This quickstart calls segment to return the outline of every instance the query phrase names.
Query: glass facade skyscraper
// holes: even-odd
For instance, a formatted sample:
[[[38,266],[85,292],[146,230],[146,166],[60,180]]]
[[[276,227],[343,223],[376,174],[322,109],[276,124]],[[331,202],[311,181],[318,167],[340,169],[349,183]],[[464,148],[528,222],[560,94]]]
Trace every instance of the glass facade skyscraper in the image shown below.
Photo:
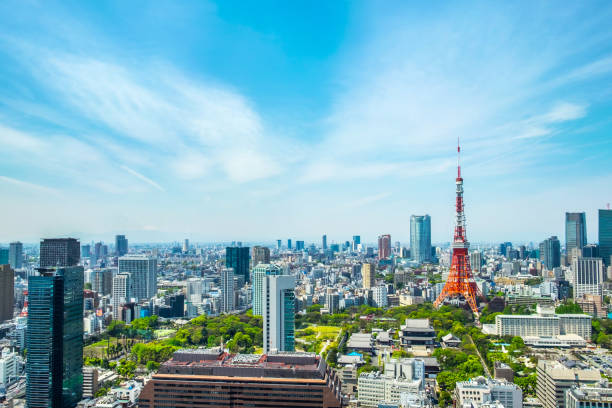
[[[612,262],[611,260],[612,252],[612,210],[608,209],[600,209],[598,218],[599,222],[599,230],[598,234],[599,246],[599,253],[603,261],[606,266],[610,266]]]
[[[431,244],[431,222],[429,214],[421,216],[417,215],[412,215],[410,221],[410,241],[411,257],[414,261],[419,263],[430,262],[432,257]]]
[[[577,253],[581,253],[582,248],[587,245],[586,224],[586,217],[584,212],[574,213],[566,212],[565,226],[566,248],[566,252],[568,256],[572,256],[574,250],[581,250]]]
[[[282,275],[282,269],[276,265],[270,264],[258,264],[253,270],[253,294],[252,298],[253,300],[253,315],[262,316],[264,308],[263,283],[266,276],[273,275]]]
[[[265,300],[263,307],[263,341],[264,354],[267,354],[275,350],[280,351],[295,351],[295,277],[288,275],[266,275],[263,281],[263,295]]]
[[[543,241],[540,245],[540,258],[543,263],[547,269],[551,270],[556,267],[559,267],[561,262],[560,243],[556,235],[551,237]]]
[[[244,282],[250,282],[249,266],[250,262],[250,247],[241,247],[238,246],[234,247],[226,247],[226,268],[233,268],[235,276],[244,276]]]
[[[83,290],[84,270],[79,265],[56,269],[40,269],[40,276],[30,276],[28,283],[28,328],[26,336],[27,357],[26,368],[26,400],[28,408],[73,408],[82,397],[83,335]]]

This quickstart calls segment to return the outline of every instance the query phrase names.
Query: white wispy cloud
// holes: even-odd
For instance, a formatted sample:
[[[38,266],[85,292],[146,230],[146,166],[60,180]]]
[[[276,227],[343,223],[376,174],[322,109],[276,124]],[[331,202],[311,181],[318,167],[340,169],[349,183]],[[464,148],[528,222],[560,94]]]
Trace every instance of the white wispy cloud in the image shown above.
[[[129,173],[135,177],[143,181],[149,185],[152,186],[160,191],[165,192],[165,189],[157,183],[149,178],[138,172],[126,166],[120,166],[121,168]]]
[[[59,194],[59,190],[52,188],[46,186],[17,179],[11,177],[5,176],[0,175],[0,182],[8,183],[14,186],[28,190],[47,194],[51,194],[55,195]]]

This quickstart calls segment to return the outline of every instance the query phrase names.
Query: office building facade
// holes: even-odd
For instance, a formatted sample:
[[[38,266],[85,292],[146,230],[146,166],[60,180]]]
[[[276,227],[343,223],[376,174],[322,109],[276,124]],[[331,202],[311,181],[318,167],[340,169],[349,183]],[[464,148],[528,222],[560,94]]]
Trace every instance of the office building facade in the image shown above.
[[[540,244],[540,258],[543,263],[548,270],[552,270],[552,269],[561,265],[561,259],[560,242],[556,236],[552,236],[544,241]]]
[[[58,238],[56,239],[43,239],[40,244],[40,267],[43,268],[66,267],[78,265],[80,261],[80,243],[77,239],[71,238]]]
[[[605,265],[608,266],[612,265],[612,213],[612,209],[599,209],[598,215],[599,227],[598,233],[599,253]]]
[[[0,323],[4,321],[10,320],[13,318],[14,304],[14,270],[7,264],[0,265]]]
[[[121,320],[121,309],[123,304],[129,303],[132,296],[132,286],[131,275],[128,273],[125,272],[119,273],[112,279],[112,297],[113,319],[116,320]]]
[[[260,263],[253,270],[253,297],[252,295],[253,303],[253,315],[262,316],[265,304],[263,284],[266,276],[271,275],[282,275],[282,269],[276,265]]]
[[[254,246],[252,250],[252,266],[255,267],[261,264],[270,264],[270,250],[268,247],[258,246]]]
[[[220,311],[223,313],[229,313],[235,310],[234,299],[234,272],[233,268],[226,268],[221,268],[221,294]]]
[[[128,252],[128,239],[124,236],[126,235],[116,235],[115,238],[115,254],[120,257],[121,256],[126,255]]]
[[[226,268],[233,268],[235,276],[242,276],[245,283],[251,281],[249,272],[250,266],[250,247],[245,247],[236,246],[234,247],[226,247]]]
[[[83,379],[82,371],[83,361],[83,271],[81,265],[62,268],[39,270],[41,276],[30,276],[28,283],[28,328],[26,336],[26,345],[28,352],[26,366],[26,402],[28,408],[58,407],[72,408],[81,400]]]
[[[459,406],[466,406],[463,404],[473,403],[480,404],[491,403],[499,401],[504,408],[522,408],[523,404],[523,398],[521,388],[510,382],[498,379],[486,379],[483,377],[478,377],[467,381],[461,381],[456,383],[455,394],[455,399]]]
[[[379,260],[388,259],[391,255],[391,235],[389,234],[385,234],[378,237],[378,258]]]
[[[327,250],[327,236],[325,233],[322,237],[322,248],[323,250]]]
[[[9,259],[8,261],[12,269],[21,269],[23,266],[23,244],[20,242],[11,242],[9,245]]]
[[[573,259],[572,265],[574,294],[574,300],[581,299],[585,294],[598,295],[602,295],[602,284],[605,278],[603,262],[601,258],[588,258],[578,257]]]
[[[287,352],[295,350],[295,277],[288,275],[267,275],[263,282],[263,291],[265,300],[263,314],[263,331],[264,355],[274,351],[283,351]]]
[[[598,369],[582,369],[575,367],[571,367],[558,361],[546,360],[539,360],[537,366],[536,373],[537,377],[536,388],[536,395],[540,402],[544,408],[566,408],[566,391],[576,385],[587,384],[591,384],[601,380],[601,375]]]
[[[363,289],[370,289],[375,286],[376,273],[374,265],[369,263],[365,263],[361,265],[362,285]]]
[[[130,295],[138,301],[145,299],[150,299],[157,294],[157,258],[141,255],[130,255],[118,258],[118,273],[128,273],[130,276],[132,290]]]
[[[410,247],[412,260],[419,263],[430,262],[431,260],[431,220],[429,215],[417,216],[419,215],[412,215],[410,221]]]
[[[565,223],[566,251],[567,255],[569,256],[575,252],[582,253],[582,248],[587,245],[586,224],[586,216],[584,212],[580,212],[574,213],[566,212]]]

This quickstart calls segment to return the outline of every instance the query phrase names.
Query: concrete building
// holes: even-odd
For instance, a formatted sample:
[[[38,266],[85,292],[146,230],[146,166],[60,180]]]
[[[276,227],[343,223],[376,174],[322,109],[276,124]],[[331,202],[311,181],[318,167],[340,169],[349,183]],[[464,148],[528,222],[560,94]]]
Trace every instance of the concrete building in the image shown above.
[[[602,295],[602,284],[605,278],[604,270],[604,266],[601,258],[591,258],[575,257],[572,264],[573,280],[572,284],[574,288],[573,292],[575,300],[582,298],[584,294],[598,295]]]
[[[333,314],[338,312],[339,310],[339,305],[340,301],[338,293],[333,289],[335,288],[326,288],[325,301],[325,306],[328,312],[328,313]]]
[[[509,365],[504,363],[500,361],[496,361],[494,365],[494,379],[503,379],[511,383],[513,382],[514,378],[514,373],[512,369]]]
[[[3,348],[0,357],[0,385],[8,386],[9,383],[17,378],[18,372],[18,362],[17,353],[13,352],[8,348]]]
[[[575,385],[588,384],[592,384],[601,380],[601,375],[599,370],[593,368],[585,369],[578,368],[569,364],[564,364],[558,361],[546,360],[538,360],[536,375],[537,373],[536,394],[544,408],[566,408],[565,401],[565,392]]]
[[[115,238],[115,254],[120,257],[121,256],[126,255],[128,252],[128,239],[124,236],[126,235],[116,235]]]
[[[13,318],[14,310],[14,272],[10,265],[6,264],[0,266],[0,324],[4,321],[10,320]]]
[[[575,334],[585,339],[590,339],[591,331],[591,316],[584,314],[555,314],[554,309],[537,305],[537,314],[531,315],[500,315],[496,316],[496,331],[498,336],[545,337],[554,337],[560,335],[571,334]]]
[[[418,393],[423,390],[425,374],[425,362],[421,359],[391,359],[385,362],[385,373],[372,372],[368,373],[362,373],[358,378],[358,395],[361,406],[366,407],[378,407],[381,402],[396,404],[400,401],[402,394],[407,393],[411,394]]]
[[[362,286],[365,289],[370,289],[375,286],[376,272],[373,264],[367,263],[361,264]]]
[[[223,313],[229,313],[235,310],[234,297],[234,268],[221,268],[221,298],[220,311]]]
[[[259,263],[253,269],[252,275],[253,283],[253,293],[252,297],[253,301],[253,315],[259,316],[263,316],[264,301],[263,282],[266,276],[273,275],[282,275],[282,270],[279,266],[267,263]]]
[[[610,388],[605,384],[601,383],[593,386],[573,386],[565,392],[565,400],[566,408],[584,408],[588,407],[597,408],[612,408],[612,388]]]
[[[455,390],[455,398],[460,407],[465,403],[472,402],[480,404],[487,403],[500,402],[504,408],[522,408],[522,392],[521,388],[514,384],[505,380],[491,379],[486,379],[483,377],[478,377],[467,381],[457,382]]]
[[[385,308],[388,306],[387,291],[387,287],[383,285],[378,285],[380,286],[375,286],[372,290],[373,306],[379,308]]]
[[[102,296],[108,295],[112,294],[112,287],[113,273],[114,273],[113,269],[107,269],[97,269],[93,271],[92,276],[91,282],[92,286],[92,290],[98,293]]]
[[[23,266],[23,243],[16,241],[18,242],[11,242],[9,245],[9,257],[8,261],[12,269],[21,269]]]
[[[379,260],[388,259],[391,255],[391,235],[389,234],[385,234],[378,237],[378,258]]]
[[[80,261],[80,242],[74,238],[59,238],[55,239],[43,239],[40,244],[40,268],[66,267],[78,265]]]
[[[121,320],[121,305],[130,302],[132,291],[132,284],[131,277],[129,273],[119,273],[113,278],[112,282],[112,304],[113,320]]]
[[[270,264],[270,250],[268,247],[258,246],[254,246],[252,250],[252,266],[255,267],[261,264]]]
[[[265,301],[263,313],[263,332],[264,354],[277,351],[294,351],[295,347],[295,277],[288,275],[270,275],[265,277],[263,284],[263,290]]]
[[[139,408],[153,408],[163,406],[190,406],[227,408],[239,406],[296,408],[303,407],[341,408],[340,385],[335,373],[328,368],[323,358],[313,353],[283,353],[258,355],[244,354],[229,355],[218,349],[191,349],[175,352],[173,359],[163,364],[159,370],[145,386],[139,396],[138,403]]]
[[[96,368],[92,367],[83,367],[83,398],[93,398],[98,390],[98,372]]]
[[[157,293],[157,258],[143,255],[129,255],[118,258],[118,273],[129,273],[131,281],[132,289],[130,296],[134,298],[138,301],[152,299]]]

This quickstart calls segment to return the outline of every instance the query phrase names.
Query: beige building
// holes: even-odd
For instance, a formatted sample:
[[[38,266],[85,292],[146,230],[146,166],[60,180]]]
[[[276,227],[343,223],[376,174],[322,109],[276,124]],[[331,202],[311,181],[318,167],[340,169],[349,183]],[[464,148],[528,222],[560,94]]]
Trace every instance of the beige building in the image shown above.
[[[361,267],[362,280],[363,284],[363,288],[368,289],[372,289],[375,285],[376,273],[375,269],[373,265],[369,263],[364,263]]]
[[[536,394],[544,408],[566,408],[565,403],[565,392],[573,386],[583,384],[593,384],[601,380],[601,376],[599,371],[593,368],[587,369],[582,369],[565,365],[558,361],[546,360],[539,360],[537,368],[537,375]]]

